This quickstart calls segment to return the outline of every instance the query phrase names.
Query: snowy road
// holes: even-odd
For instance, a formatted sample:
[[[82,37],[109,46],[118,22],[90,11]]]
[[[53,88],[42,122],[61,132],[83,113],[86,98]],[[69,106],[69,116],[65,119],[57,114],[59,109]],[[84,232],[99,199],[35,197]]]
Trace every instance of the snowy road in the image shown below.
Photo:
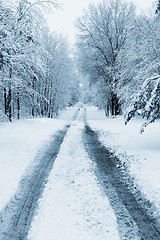
[[[57,132],[49,146],[30,172],[30,174],[22,178],[18,191],[1,213],[0,230],[0,240],[76,240],[127,240],[131,239],[136,240],[143,239],[152,240],[156,240],[160,239],[160,235],[153,223],[151,218],[145,213],[145,209],[139,204],[127,186],[122,171],[117,166],[117,161],[107,149],[102,146],[98,140],[97,134],[89,128],[85,120],[85,110],[81,108],[75,112],[71,124],[67,126],[62,130]]]
[[[110,202],[114,210],[117,220],[120,239],[142,239],[149,240],[153,239],[156,240],[160,239],[160,233],[159,228],[155,225],[153,221],[146,213],[147,206],[147,202],[143,201],[144,206],[142,206],[133,194],[122,170],[119,166],[119,160],[117,159],[99,142],[97,135],[87,124],[83,132],[84,140],[85,147],[88,153],[91,158],[95,162],[97,166],[96,171],[96,175]],[[139,198],[141,201],[141,196],[139,192]]]
[[[100,189],[94,172],[95,167],[92,163],[92,161],[84,149],[81,136],[84,126],[83,122],[74,121],[68,131],[63,143],[62,143],[61,148],[50,175],[44,193],[40,202],[38,212],[34,219],[29,235],[29,239],[36,240],[50,240],[54,239],[59,240],[69,240],[73,239],[80,240],[87,240],[110,239],[119,240],[119,235],[117,229],[116,217],[115,217],[107,197],[105,195]],[[82,119],[79,115],[78,120]]]
[[[67,127],[65,127],[63,131],[59,131],[53,138],[53,140],[43,156],[39,159],[37,159],[37,163],[31,171],[29,175],[25,176],[21,181],[18,190],[14,196],[1,213],[0,218],[1,221],[0,226],[0,240],[9,240],[13,239],[17,240],[22,239],[26,239],[35,210],[37,206],[37,202],[41,195],[47,178],[52,167],[56,157],[59,151],[60,146],[67,131]]]

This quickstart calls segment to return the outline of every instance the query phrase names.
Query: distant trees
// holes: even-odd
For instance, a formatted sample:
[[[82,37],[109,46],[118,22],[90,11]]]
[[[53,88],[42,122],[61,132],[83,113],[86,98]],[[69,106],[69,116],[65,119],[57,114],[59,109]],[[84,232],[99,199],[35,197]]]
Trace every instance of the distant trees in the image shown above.
[[[116,65],[118,56],[125,43],[127,36],[129,21],[130,23],[133,13],[133,6],[129,5],[124,2],[120,0],[116,0],[112,1],[105,1],[97,5],[90,5],[88,11],[85,12],[82,18],[79,18],[77,22],[77,27],[79,30],[77,45],[79,50],[78,54],[79,56],[79,60],[82,72],[90,75],[91,82],[98,86],[102,85],[102,81],[103,81],[106,88],[102,94],[103,97],[105,94],[105,104],[106,114],[109,115],[109,113],[113,115],[117,115],[120,111],[119,100],[116,93],[115,89],[118,79],[118,70]],[[97,84],[100,80],[101,84]],[[103,91],[101,88],[101,92]]]
[[[1,11],[0,18],[1,22],[0,27],[0,62],[1,80],[0,85],[3,90],[3,94],[1,94],[4,98],[4,112],[9,118],[11,121],[11,88],[12,66],[12,61],[11,56],[14,52],[16,48],[15,43],[13,39],[12,33],[13,29],[13,23],[15,19],[11,10],[3,5],[4,4],[0,3],[0,13]]]
[[[43,90],[45,98],[42,106],[45,106],[43,112],[49,117],[57,116],[59,109],[63,109],[66,105],[73,105],[77,102],[78,98],[78,79],[73,61],[69,56],[69,51],[66,40],[62,36],[58,36],[54,35],[49,35],[49,36],[46,42],[44,38],[45,43],[45,47],[48,57],[46,60],[47,71],[43,85]],[[48,102],[45,102],[45,99],[48,99]]]
[[[89,9],[84,14],[82,18],[78,19],[77,27],[79,31],[77,38],[77,44],[80,69],[82,73],[89,75],[90,85],[98,106],[105,109],[107,114],[115,115],[121,112],[126,116],[126,124],[137,112],[137,110],[142,113],[142,117],[146,118],[147,120],[142,129],[150,123],[160,116],[160,58],[160,38],[159,23],[160,19],[158,14],[159,12],[159,0],[158,2],[156,11],[148,16],[142,15],[136,16],[133,5],[128,4],[120,0],[110,0],[97,5],[90,5]]]
[[[63,38],[56,35],[51,35],[45,25],[45,21],[41,12],[42,8],[42,5],[51,4],[57,7],[56,2],[51,0],[45,1],[40,0],[31,3],[27,0],[19,0],[14,2],[10,1],[6,2],[4,1],[0,2],[0,93],[1,97],[0,101],[1,117],[7,116],[11,122],[14,117],[19,119],[21,114],[21,116],[44,116],[52,117],[58,114],[58,109],[62,108],[70,104],[72,97],[72,88],[78,85],[74,78],[75,74],[75,70],[69,56],[68,44]]]

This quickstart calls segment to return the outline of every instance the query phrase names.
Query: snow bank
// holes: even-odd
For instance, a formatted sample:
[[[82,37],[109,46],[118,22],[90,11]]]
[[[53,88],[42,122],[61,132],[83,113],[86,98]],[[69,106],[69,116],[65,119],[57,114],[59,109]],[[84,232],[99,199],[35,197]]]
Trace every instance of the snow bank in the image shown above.
[[[112,239],[116,240],[119,239],[117,228],[116,218],[106,196],[100,190],[94,174],[94,167],[86,152],[82,143],[81,136],[83,126],[83,122],[74,121],[65,138],[57,158],[54,164],[54,167],[51,172],[42,197],[37,214],[34,218],[28,239],[35,240],[54,240],[52,239],[61,240],[100,240]],[[80,111],[79,116],[80,120],[83,118]]]
[[[99,137],[100,139],[106,147],[110,148],[113,153],[122,161],[120,162],[127,164],[131,175],[134,177],[135,183],[139,188],[146,198],[155,204],[160,214],[160,202],[159,198],[160,194],[160,183],[159,179],[160,173],[160,120],[158,120],[154,123],[150,124],[145,130],[146,131],[142,134],[139,133],[142,125],[144,121],[138,118],[130,121],[126,127],[124,124],[124,119],[121,117],[111,119],[105,118],[107,119],[102,118],[103,113],[99,112],[99,111],[88,108],[87,111],[87,117],[89,124],[91,128],[99,132],[100,136]]]

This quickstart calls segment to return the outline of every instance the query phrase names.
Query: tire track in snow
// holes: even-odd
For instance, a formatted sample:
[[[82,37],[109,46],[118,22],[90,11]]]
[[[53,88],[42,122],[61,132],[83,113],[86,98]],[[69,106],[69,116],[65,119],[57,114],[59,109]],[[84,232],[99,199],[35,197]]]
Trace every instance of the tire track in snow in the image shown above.
[[[32,223],[28,238],[32,240],[43,240],[47,239],[64,240],[118,240],[119,237],[117,229],[116,218],[111,207],[108,199],[99,187],[94,171],[94,166],[92,161],[89,157],[83,146],[82,139],[82,131],[84,127],[83,118],[83,110],[81,109],[76,121],[73,122],[65,137],[58,155],[55,162],[54,167],[51,172],[40,202],[38,211]]]
[[[28,175],[24,176],[20,182],[19,188],[13,197],[3,210],[1,211],[0,216],[0,240],[23,240],[27,239],[28,232],[34,215],[38,205],[38,201],[42,194],[50,172],[53,167],[54,162],[59,152],[60,147],[62,143],[70,125],[70,124],[65,126],[64,130],[59,130],[56,135],[53,135],[53,139],[48,147],[42,156],[38,156],[35,160],[36,164],[32,168]],[[78,117],[79,111],[79,107],[72,118],[72,122]]]
[[[69,127],[70,126],[66,126],[62,131],[58,131],[56,135],[55,135],[47,150],[45,151],[44,155],[40,157],[40,159],[35,159],[36,162],[38,160],[38,164],[34,166],[33,170],[26,176],[22,179],[19,185],[19,189],[17,191],[15,195],[7,205],[0,215],[0,240],[25,240],[27,236],[30,225],[34,214],[38,204],[38,200],[41,196],[44,188],[47,181],[47,178],[53,166],[55,160],[59,151],[61,145]]]
[[[97,166],[96,174],[98,179],[107,195],[114,210],[117,220],[119,227],[119,232],[121,239],[127,239],[125,240],[131,239],[158,240],[160,239],[160,233],[152,220],[146,213],[142,207],[138,204],[134,196],[128,188],[124,180],[120,171],[116,166],[117,162],[116,158],[98,141],[98,136],[87,124],[83,133],[84,145],[88,153],[92,160],[96,162]]]

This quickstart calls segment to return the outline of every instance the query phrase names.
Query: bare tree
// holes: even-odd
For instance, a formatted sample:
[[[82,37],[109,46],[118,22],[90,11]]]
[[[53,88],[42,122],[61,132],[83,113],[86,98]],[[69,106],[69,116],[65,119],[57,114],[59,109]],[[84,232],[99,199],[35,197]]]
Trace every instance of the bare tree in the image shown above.
[[[117,80],[117,68],[116,64],[117,58],[126,40],[127,36],[128,25],[131,17],[133,13],[133,6],[129,5],[124,2],[120,0],[113,0],[109,1],[105,1],[101,4],[95,5],[94,4],[90,5],[89,9],[85,12],[83,17],[78,19],[77,26],[79,30],[78,43],[77,43],[79,50],[79,56],[81,68],[83,72],[92,75],[91,79],[96,82],[101,77],[107,83],[108,93],[106,97],[106,105],[107,113],[111,112],[112,116],[118,114],[120,110],[119,108],[118,97],[117,99],[115,88]]]

